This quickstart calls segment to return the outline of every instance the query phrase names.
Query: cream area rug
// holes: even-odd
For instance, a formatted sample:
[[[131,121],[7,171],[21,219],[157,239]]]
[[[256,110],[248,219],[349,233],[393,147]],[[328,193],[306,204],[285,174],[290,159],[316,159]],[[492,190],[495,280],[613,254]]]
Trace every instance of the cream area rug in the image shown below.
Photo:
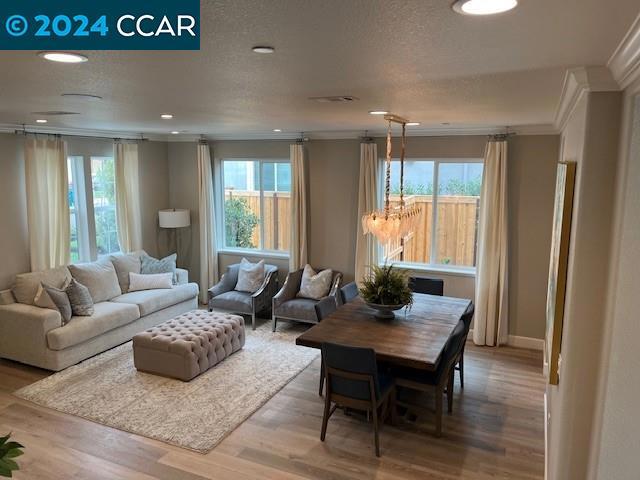
[[[320,353],[316,350],[295,345],[295,339],[302,331],[299,325],[282,323],[277,333],[272,333],[269,325],[264,325],[253,331],[247,328],[245,347],[203,374],[187,383],[137,371],[134,366],[131,341],[19,390],[13,394],[34,403],[132,433],[203,453],[208,452],[311,363]]]

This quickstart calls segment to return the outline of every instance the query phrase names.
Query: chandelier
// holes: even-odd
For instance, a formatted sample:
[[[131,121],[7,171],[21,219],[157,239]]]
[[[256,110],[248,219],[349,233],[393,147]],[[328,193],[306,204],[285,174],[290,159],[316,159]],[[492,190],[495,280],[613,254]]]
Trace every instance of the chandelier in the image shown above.
[[[420,207],[414,204],[406,206],[404,198],[404,168],[406,129],[407,120],[392,114],[388,114],[384,117],[388,124],[386,143],[386,172],[384,208],[365,214],[362,218],[362,226],[364,234],[372,233],[382,245],[386,245],[393,240],[402,239],[414,231],[420,212]],[[391,127],[393,121],[402,125],[400,164],[400,189],[399,204],[392,207],[390,201],[390,187],[392,146]]]

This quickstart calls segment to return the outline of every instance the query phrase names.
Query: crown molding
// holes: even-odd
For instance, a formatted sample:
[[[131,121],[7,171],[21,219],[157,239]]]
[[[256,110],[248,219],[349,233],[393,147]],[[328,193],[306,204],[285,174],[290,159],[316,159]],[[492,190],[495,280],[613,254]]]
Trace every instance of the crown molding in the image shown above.
[[[589,67],[578,67],[567,70],[564,80],[561,94],[556,113],[554,124],[557,131],[562,131],[583,94],[590,92],[619,91],[620,87],[618,83],[614,78],[610,70],[604,66],[591,66]]]
[[[640,15],[639,15],[628,32],[617,47],[607,64],[615,79],[623,90],[625,89],[640,78]]]

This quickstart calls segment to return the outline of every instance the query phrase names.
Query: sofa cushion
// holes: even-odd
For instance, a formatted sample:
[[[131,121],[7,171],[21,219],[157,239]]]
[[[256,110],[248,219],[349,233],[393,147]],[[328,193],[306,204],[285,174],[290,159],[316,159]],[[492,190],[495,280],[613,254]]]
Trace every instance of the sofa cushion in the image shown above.
[[[17,274],[12,290],[14,296],[17,302],[30,305],[35,305],[34,300],[41,284],[43,283],[56,288],[62,288],[70,281],[71,277],[70,270],[65,266],[36,272]]]
[[[94,303],[87,287],[83,285],[73,278],[66,290],[66,293],[74,316],[92,316],[94,313]]]
[[[84,316],[73,316],[69,322],[64,326],[52,330],[47,333],[47,341],[50,349],[55,350],[61,350],[76,345],[114,329],[130,323],[141,317],[137,305],[111,302],[101,302],[94,305],[95,310],[94,315],[88,317]]]
[[[59,311],[62,319],[62,326],[69,322],[73,314],[73,310],[66,289],[58,289],[47,285],[43,285],[43,291],[46,293],[49,300],[54,306],[55,310]]]
[[[122,294],[114,266],[109,259],[94,262],[74,264],[69,266],[70,273],[77,281],[88,288],[94,303],[104,302]]]
[[[280,305],[276,310],[276,315],[279,316],[295,319],[299,319],[313,321],[317,321],[317,316],[315,310],[315,306],[318,302],[315,300],[304,298],[294,298],[296,299],[289,300]]]
[[[129,274],[134,273],[139,274],[141,271],[141,264],[140,257],[147,254],[142,250],[140,251],[134,252],[127,254],[116,254],[109,257],[114,266],[122,294],[127,293],[129,288]]]
[[[182,302],[198,295],[198,285],[193,282],[188,284],[174,286],[172,289],[150,290],[132,292],[115,297],[111,301],[116,303],[131,304],[137,305],[140,311],[141,316],[145,316],[168,307]]]
[[[216,296],[210,300],[209,305],[210,307],[240,313],[252,313],[252,295],[247,292],[241,292],[233,290]]]

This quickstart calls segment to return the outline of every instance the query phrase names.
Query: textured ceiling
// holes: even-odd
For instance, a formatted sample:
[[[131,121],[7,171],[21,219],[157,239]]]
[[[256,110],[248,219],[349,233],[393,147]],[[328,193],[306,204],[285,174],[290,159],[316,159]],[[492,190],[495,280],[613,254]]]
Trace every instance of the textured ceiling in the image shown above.
[[[50,119],[49,126],[167,134],[171,130],[217,136],[271,134],[273,127],[289,132],[380,130],[381,119],[367,115],[367,110],[384,108],[428,126],[485,126],[549,124],[553,121],[565,70],[578,65],[604,65],[640,11],[639,0],[523,0],[515,11],[492,17],[468,17],[453,13],[447,0],[202,0],[201,50],[197,52],[88,52],[89,62],[73,66],[46,62],[30,52],[0,52],[0,123],[34,124],[36,117],[29,112],[53,110],[78,111],[80,115]],[[361,100],[348,104],[326,104],[309,101],[308,96],[353,95]],[[60,97],[69,92],[97,94],[105,98],[99,102]],[[274,45],[277,53],[261,56],[250,51],[254,44]],[[164,122],[158,118],[163,111],[175,114],[174,120]]]

